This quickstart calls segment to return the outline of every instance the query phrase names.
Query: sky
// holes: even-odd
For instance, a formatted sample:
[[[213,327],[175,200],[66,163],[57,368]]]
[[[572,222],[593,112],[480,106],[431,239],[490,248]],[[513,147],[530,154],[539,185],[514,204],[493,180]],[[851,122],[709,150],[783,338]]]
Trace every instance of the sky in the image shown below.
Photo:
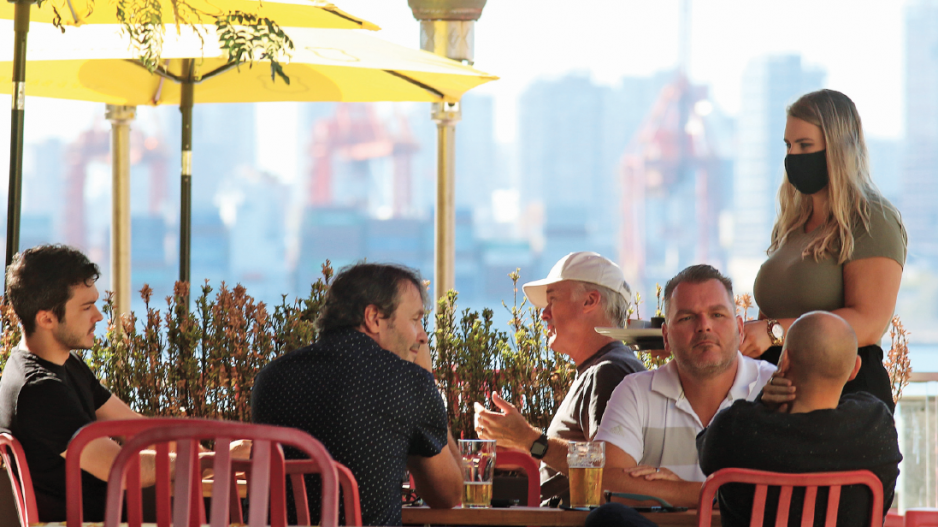
[[[800,53],[806,63],[822,67],[828,71],[828,87],[841,90],[855,100],[869,137],[899,138],[902,134],[903,66],[903,0],[698,0],[690,2],[690,77],[696,82],[709,85],[715,104],[731,116],[739,110],[742,72],[751,59],[768,54]],[[592,77],[598,83],[613,86],[624,76],[643,76],[675,68],[678,62],[680,0],[490,0],[476,25],[475,66],[501,78],[476,90],[494,97],[496,104],[496,139],[507,144],[516,140],[517,105],[526,90],[535,80],[555,78],[574,72]],[[35,98],[27,101],[26,140],[33,143],[52,136],[70,140],[95,121],[103,123],[103,105]],[[340,8],[382,26],[376,36],[409,47],[419,47],[419,26],[405,0],[333,0]],[[295,103],[272,103],[258,107],[258,138],[276,137],[267,131],[297,121]],[[296,170],[282,154],[284,146],[278,143],[266,145],[260,142],[258,160],[286,164],[273,172]],[[149,109],[139,108],[137,126],[148,126]],[[8,135],[8,127],[1,127],[0,136]]]
[[[691,4],[690,73],[692,80],[711,85],[714,102],[731,115],[738,112],[742,73],[748,61],[766,54],[799,53],[807,63],[822,66],[828,71],[828,87],[843,91],[856,102],[869,136],[897,138],[902,134],[903,0],[695,0]],[[615,85],[622,76],[645,76],[678,65],[680,0],[489,0],[476,26],[475,67],[499,76],[500,80],[480,87],[477,92],[491,94],[496,98],[497,138],[506,142],[514,140],[517,102],[532,81],[577,72],[590,75],[597,83]],[[406,46],[419,46],[419,25],[404,0],[335,0],[336,5],[383,27],[377,36]]]

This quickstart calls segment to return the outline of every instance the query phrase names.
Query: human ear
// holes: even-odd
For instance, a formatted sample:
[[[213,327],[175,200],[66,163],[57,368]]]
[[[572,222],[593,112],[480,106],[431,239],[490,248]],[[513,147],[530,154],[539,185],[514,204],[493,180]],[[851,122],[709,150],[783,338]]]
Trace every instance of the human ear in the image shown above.
[[[848,379],[848,381],[854,380],[858,374],[860,369],[862,365],[862,358],[857,355],[854,367]]]
[[[662,332],[662,336],[664,344],[664,350],[669,354],[673,354],[669,343],[668,332],[668,327],[667,322],[663,323],[661,328]]]
[[[787,349],[783,349],[781,353],[777,367],[777,372],[780,374],[786,374],[790,366],[790,362],[788,354]]]
[[[37,328],[41,328],[47,330],[52,330],[59,322],[58,317],[50,310],[41,310],[36,313],[35,320],[35,324]]]
[[[377,334],[380,329],[380,312],[374,304],[366,306],[364,313],[363,328],[367,334]]]
[[[593,290],[585,294],[582,301],[583,303],[584,309],[588,311],[601,306],[601,294],[597,291]]]

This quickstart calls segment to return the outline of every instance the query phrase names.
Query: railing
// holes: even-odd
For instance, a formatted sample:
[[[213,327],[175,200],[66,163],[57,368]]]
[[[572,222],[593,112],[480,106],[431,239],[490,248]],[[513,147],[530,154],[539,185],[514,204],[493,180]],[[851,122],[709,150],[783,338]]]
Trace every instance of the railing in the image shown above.
[[[899,508],[901,513],[910,508],[917,507],[938,507],[938,372],[912,372],[909,385],[905,389],[896,409],[896,425],[898,430],[900,450],[903,456],[896,488],[896,499],[893,506]]]

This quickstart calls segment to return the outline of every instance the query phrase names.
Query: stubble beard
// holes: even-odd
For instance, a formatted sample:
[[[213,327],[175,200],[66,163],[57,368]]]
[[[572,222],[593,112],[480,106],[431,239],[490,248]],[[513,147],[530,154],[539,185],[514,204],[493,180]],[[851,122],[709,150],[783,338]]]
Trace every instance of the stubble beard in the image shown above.
[[[727,353],[724,347],[720,347],[721,351],[727,358],[718,362],[707,362],[700,360],[694,356],[693,345],[687,352],[676,353],[673,354],[674,359],[682,370],[694,377],[700,379],[708,379],[723,373],[732,367],[735,357],[735,353]]]
[[[82,333],[69,331],[64,324],[58,327],[53,334],[56,340],[65,348],[69,350],[81,350],[90,349],[93,345],[93,339],[86,333]],[[86,339],[92,339],[92,344],[86,344]]]

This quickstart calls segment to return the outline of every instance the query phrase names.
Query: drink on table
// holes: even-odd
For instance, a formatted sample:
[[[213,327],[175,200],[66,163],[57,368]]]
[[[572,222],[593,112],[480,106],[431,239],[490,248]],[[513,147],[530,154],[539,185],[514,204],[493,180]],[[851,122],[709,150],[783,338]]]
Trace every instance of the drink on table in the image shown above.
[[[462,499],[463,507],[468,508],[491,507],[492,486],[496,456],[494,440],[458,440],[462,459],[464,482]]]
[[[571,441],[569,443],[567,459],[569,471],[568,477],[570,490],[570,507],[579,508],[597,507],[601,505],[602,485],[602,472],[604,464],[604,442],[579,442]]]
[[[492,484],[483,482],[478,483],[474,482],[464,482],[462,498],[463,507],[472,508],[489,507],[491,503],[492,491]]]

